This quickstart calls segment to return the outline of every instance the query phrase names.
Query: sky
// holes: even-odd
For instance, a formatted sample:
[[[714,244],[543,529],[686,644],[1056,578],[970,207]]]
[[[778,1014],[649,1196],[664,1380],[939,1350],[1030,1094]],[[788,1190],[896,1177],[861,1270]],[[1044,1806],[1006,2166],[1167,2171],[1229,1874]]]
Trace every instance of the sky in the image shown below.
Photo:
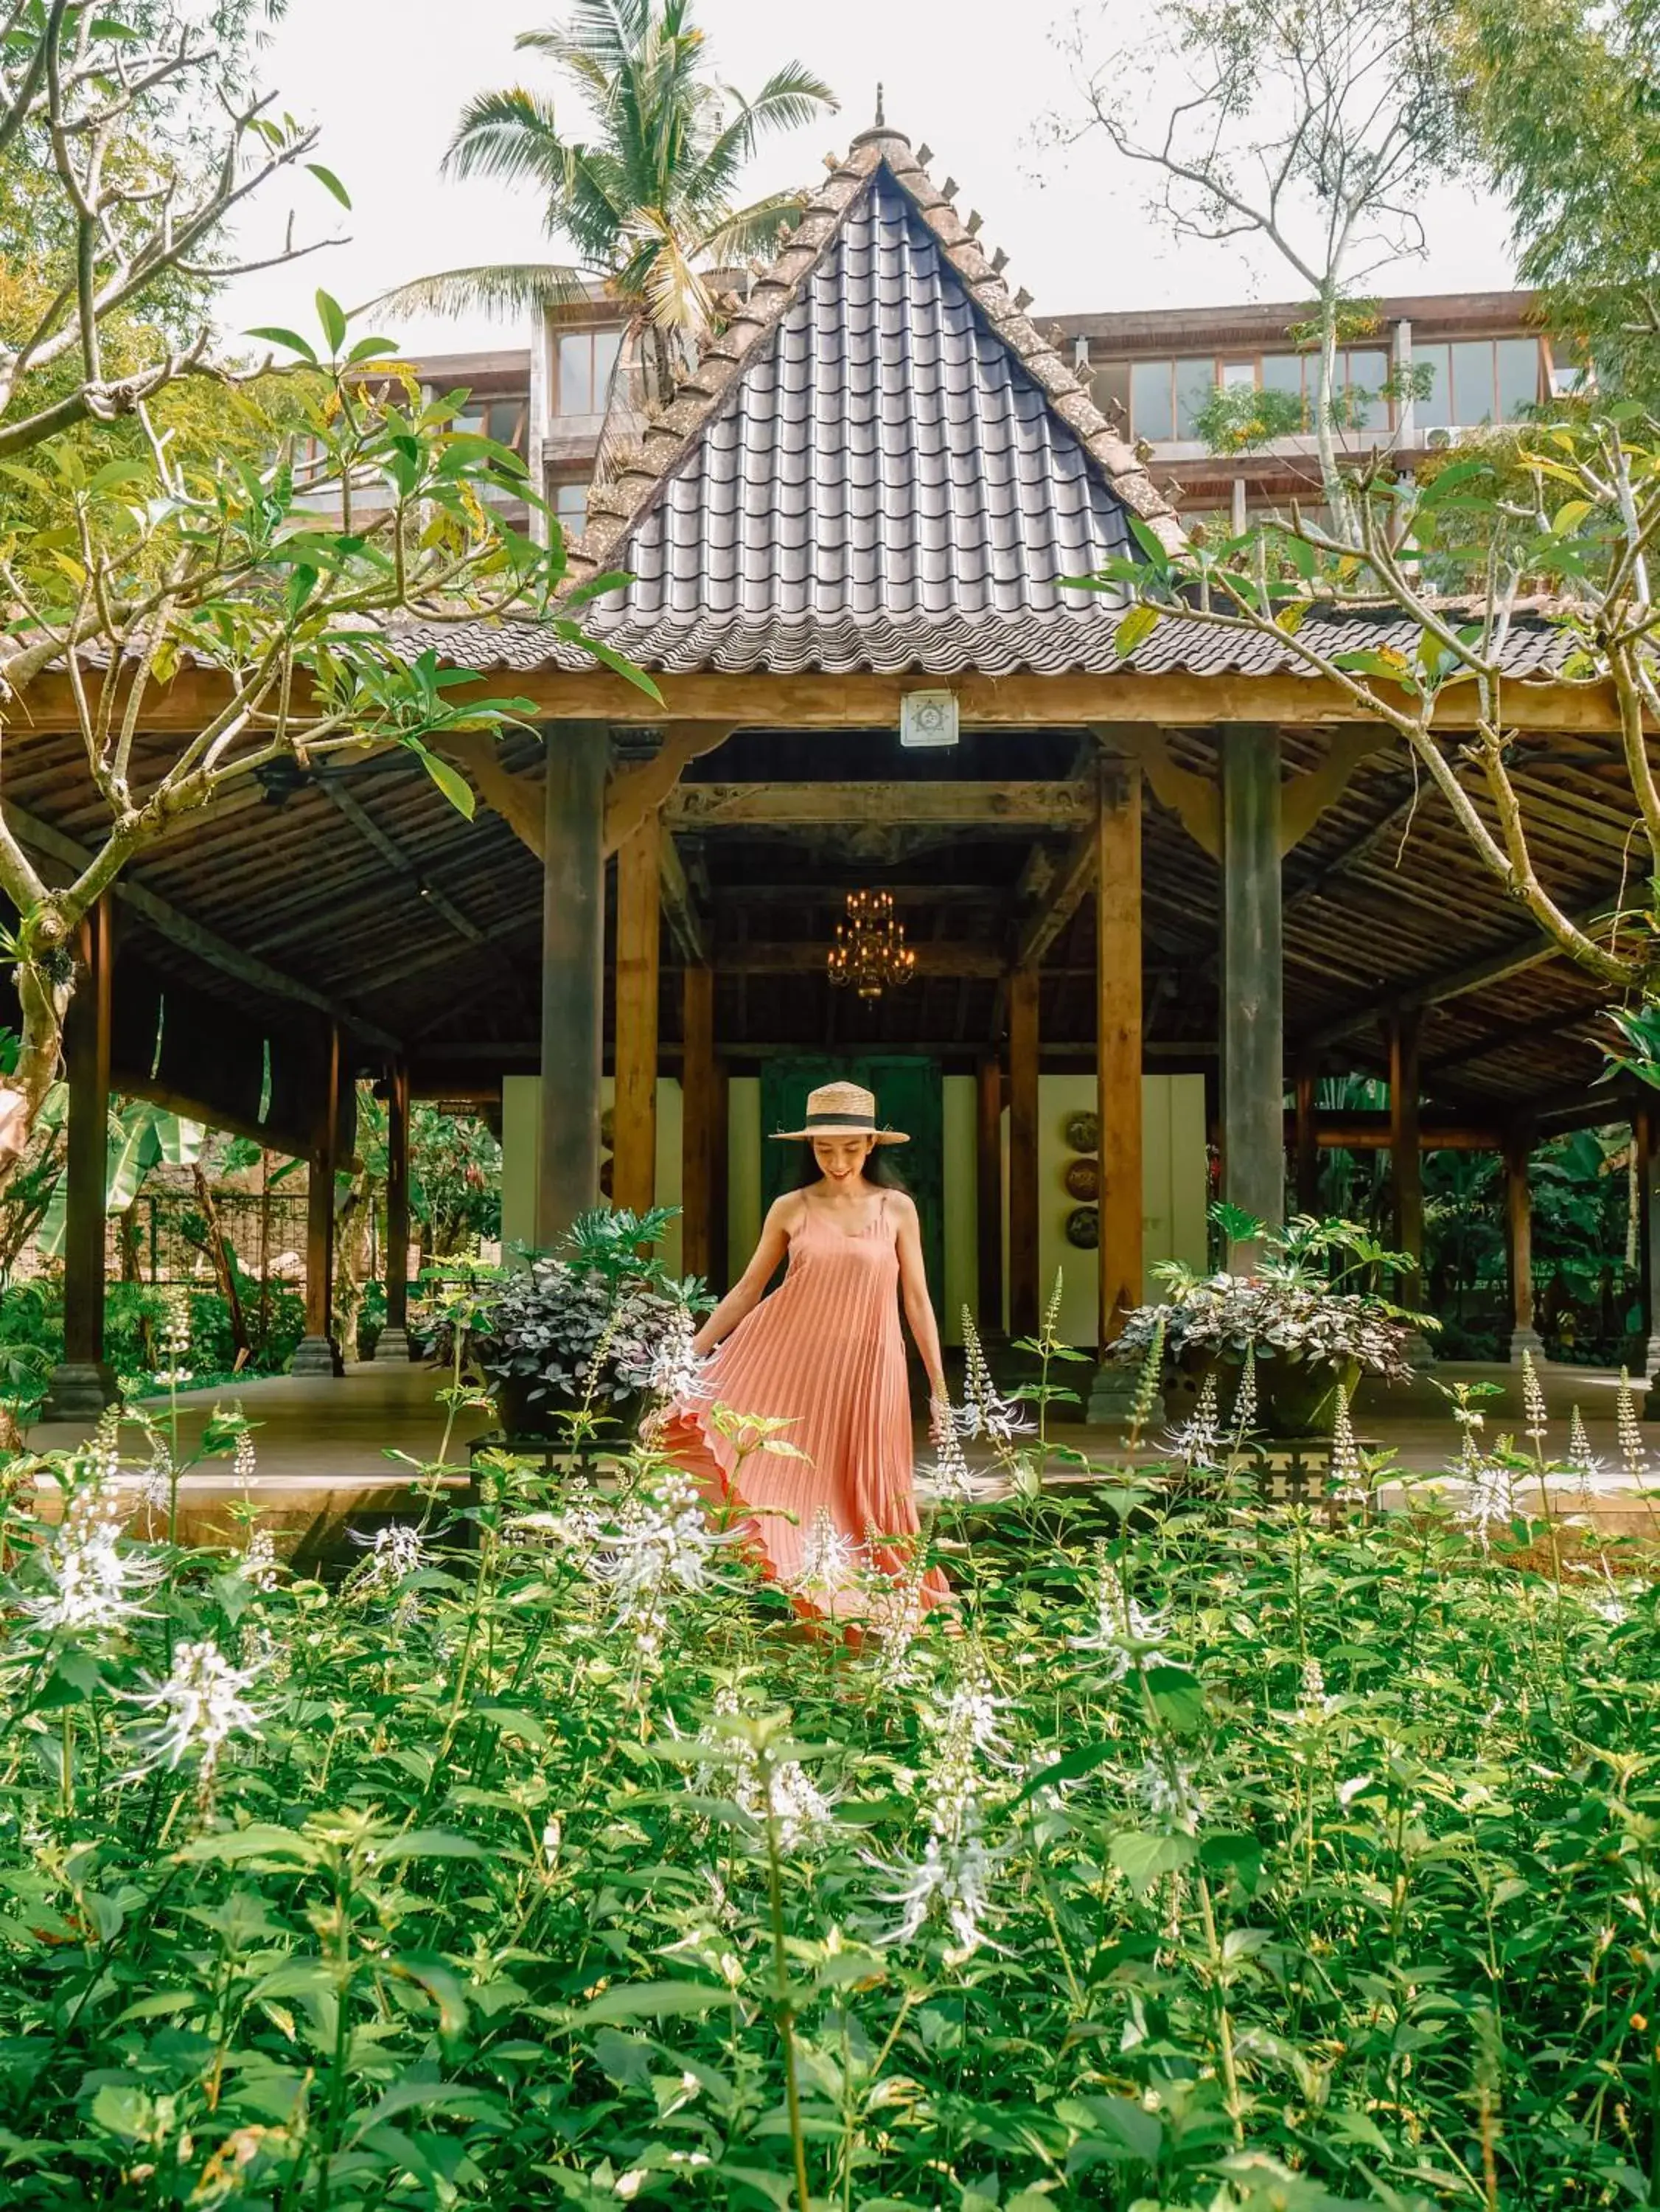
[[[1061,0],[835,0],[818,9],[785,9],[773,0],[701,0],[697,11],[721,79],[750,93],[785,59],[800,59],[837,89],[841,112],[766,143],[749,176],[753,191],[811,184],[872,117],[881,79],[888,123],[933,148],[932,174],[959,179],[958,205],[983,213],[982,244],[1009,254],[1008,282],[1034,295],[1033,315],[1298,297],[1303,290],[1265,247],[1203,246],[1172,240],[1147,212],[1148,179],[1118,159],[1100,136],[1067,149],[1046,142],[1044,118],[1076,105],[1058,34],[1073,18]],[[463,100],[473,92],[536,76],[546,65],[513,52],[514,33],[558,15],[553,0],[289,0],[260,72],[286,111],[321,125],[318,156],[341,177],[354,201],[348,216],[308,177],[270,191],[241,231],[244,252],[271,252],[291,207],[299,238],[346,237],[312,258],[238,280],[226,303],[227,334],[257,323],[316,329],[313,293],[322,284],[349,308],[410,277],[471,262],[560,257],[547,242],[529,189],[443,179],[439,165]],[[1372,280],[1376,291],[1448,291],[1503,287],[1513,281],[1503,210],[1487,196],[1463,186],[1438,188],[1423,205],[1432,252]],[[512,323],[391,320],[372,313],[358,327],[394,336],[415,352],[525,343]],[[1123,38],[1093,6],[1083,19],[1103,50]]]

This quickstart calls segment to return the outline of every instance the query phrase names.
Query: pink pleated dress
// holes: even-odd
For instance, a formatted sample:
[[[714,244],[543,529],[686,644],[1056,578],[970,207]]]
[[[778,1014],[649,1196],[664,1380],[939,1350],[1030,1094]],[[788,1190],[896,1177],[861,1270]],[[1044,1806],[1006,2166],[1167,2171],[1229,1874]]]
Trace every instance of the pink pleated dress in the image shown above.
[[[803,1612],[846,1616],[863,1610],[857,1595],[797,1590],[820,1509],[866,1564],[895,1577],[905,1572],[919,1527],[913,1487],[913,1444],[905,1346],[900,1326],[896,1228],[884,1196],[870,1224],[851,1235],[807,1204],[791,1238],[785,1280],[752,1310],[712,1356],[702,1396],[675,1405],[661,1432],[664,1447],[727,1510],[738,1510],[770,1576],[791,1591]],[[801,1457],[744,1448],[712,1425],[710,1412],[717,1405],[740,1415],[785,1420],[780,1434]],[[936,1568],[924,1578],[924,1605],[950,1600],[949,1584]]]

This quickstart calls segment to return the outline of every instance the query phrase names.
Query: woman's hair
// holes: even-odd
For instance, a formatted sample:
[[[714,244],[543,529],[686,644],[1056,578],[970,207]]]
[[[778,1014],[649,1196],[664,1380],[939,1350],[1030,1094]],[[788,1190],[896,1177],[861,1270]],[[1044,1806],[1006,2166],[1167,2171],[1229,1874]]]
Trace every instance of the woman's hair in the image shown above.
[[[867,1156],[863,1171],[867,1180],[881,1188],[903,1190],[907,1187],[892,1163],[894,1147],[877,1145]],[[809,1188],[823,1176],[809,1139],[801,1143],[802,1161],[796,1182],[791,1188],[803,1189]]]

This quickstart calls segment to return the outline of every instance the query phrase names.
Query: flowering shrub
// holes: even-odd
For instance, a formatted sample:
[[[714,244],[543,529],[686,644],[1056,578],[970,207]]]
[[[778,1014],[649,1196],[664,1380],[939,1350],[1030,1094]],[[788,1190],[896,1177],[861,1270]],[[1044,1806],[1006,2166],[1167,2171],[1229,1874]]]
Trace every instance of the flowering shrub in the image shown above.
[[[901,1582],[869,1588],[870,1632],[853,1640],[790,1633],[791,1595],[755,1579],[739,1534],[699,1511],[676,1471],[641,1449],[611,1492],[497,1455],[463,1516],[381,1532],[336,1591],[293,1576],[245,1518],[219,1552],[118,1535],[113,1485],[133,1467],[113,1424],[63,1473],[72,1498],[58,1528],[9,1504],[0,1538],[0,2200],[10,2212],[90,2204],[212,2212],[530,2212],[627,2205],[902,2212],[1268,2212],[1645,2203],[1660,2142],[1647,2084],[1660,1971],[1660,1663],[1647,1547],[1540,1570],[1536,1528],[1462,1517],[1477,1477],[1512,1451],[1469,1424],[1452,1504],[1324,1528],[1225,1492],[1172,1513],[1156,1474],[1097,1468],[1095,1488],[953,1501]],[[959,1592],[954,1613],[920,1612],[914,1577],[940,1558]],[[814,1571],[839,1593],[868,1571],[820,1539]]]
[[[643,1215],[603,1210],[578,1219],[560,1254],[536,1256],[525,1267],[502,1271],[494,1285],[485,1313],[471,1328],[464,1350],[488,1385],[496,1391],[509,1431],[543,1427],[561,1412],[585,1404],[599,1413],[633,1404],[648,1393],[668,1397],[696,1382],[691,1345],[697,1315],[706,1305],[695,1280],[675,1281],[650,1253],[670,1218],[665,1208]],[[438,1333],[437,1357],[448,1364],[454,1350],[451,1324],[443,1323]]]

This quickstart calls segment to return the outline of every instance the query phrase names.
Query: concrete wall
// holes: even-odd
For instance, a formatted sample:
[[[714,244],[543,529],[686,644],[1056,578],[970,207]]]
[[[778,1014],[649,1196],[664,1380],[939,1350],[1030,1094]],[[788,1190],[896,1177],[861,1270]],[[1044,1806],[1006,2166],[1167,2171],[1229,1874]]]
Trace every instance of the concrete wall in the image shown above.
[[[1206,1176],[1203,1077],[1199,1076],[1143,1076],[1145,1296],[1155,1294],[1151,1266],[1169,1257],[1202,1267],[1206,1255]],[[1064,1275],[1060,1334],[1080,1346],[1093,1346],[1097,1330],[1095,1254],[1067,1244],[1064,1224],[1074,1205],[1063,1180],[1072,1155],[1063,1134],[1070,1114],[1095,1108],[1094,1077],[1084,1074],[1042,1076],[1039,1085],[1039,1267],[1045,1300],[1058,1268]],[[944,1188],[944,1282],[934,1286],[944,1340],[960,1343],[961,1310],[976,1304],[978,1231],[975,1157],[975,1083],[971,1077],[946,1077],[943,1085]],[[760,1079],[735,1075],[729,1083],[729,1244],[733,1277],[745,1266],[760,1232]],[[503,1092],[503,1247],[533,1242],[540,1079],[508,1076]],[[674,1078],[659,1079],[657,1105],[657,1188],[660,1203],[678,1206],[681,1192],[682,1130],[680,1085]],[[680,1267],[679,1222],[664,1239],[664,1257],[672,1272]],[[1004,1115],[1005,1192],[1008,1117]]]

